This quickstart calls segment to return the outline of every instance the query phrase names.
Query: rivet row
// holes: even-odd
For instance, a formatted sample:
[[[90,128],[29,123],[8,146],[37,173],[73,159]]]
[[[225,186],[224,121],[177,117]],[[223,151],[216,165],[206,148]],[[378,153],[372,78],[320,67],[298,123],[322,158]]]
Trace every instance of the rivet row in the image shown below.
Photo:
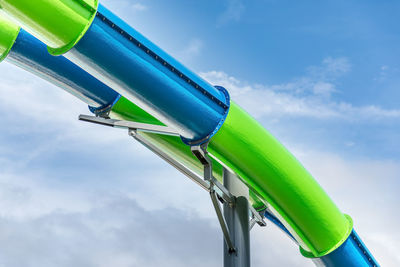
[[[120,34],[128,40],[134,44],[147,54],[152,57],[157,61],[167,68],[172,72],[184,80],[188,84],[192,86],[224,109],[226,110],[230,107],[224,103],[220,101],[215,99],[215,97],[202,87],[198,84],[194,82],[188,77],[168,63],[164,59],[159,56],[136,39],[111,21],[106,17],[99,12],[95,15],[97,16],[103,21],[114,29]]]

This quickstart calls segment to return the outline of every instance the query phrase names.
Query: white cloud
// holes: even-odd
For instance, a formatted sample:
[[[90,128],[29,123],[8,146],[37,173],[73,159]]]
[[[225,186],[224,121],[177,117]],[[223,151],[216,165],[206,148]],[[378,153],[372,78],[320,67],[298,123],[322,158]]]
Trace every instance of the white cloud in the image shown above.
[[[0,217],[0,244],[7,244],[0,253],[0,265],[13,267],[26,266],[114,266],[118,267],[133,266],[221,266],[219,257],[221,240],[220,236],[216,235],[217,229],[207,220],[202,219],[172,208],[154,211],[146,211],[133,200],[123,196],[113,196],[107,200],[108,195],[102,195],[91,202],[92,208],[86,212],[72,211],[55,211],[35,217],[18,220],[11,218]]]
[[[203,48],[204,44],[202,40],[195,38],[193,39],[191,39],[187,45],[181,51],[177,53],[177,56],[184,62],[188,62],[192,60],[198,56]]]
[[[139,3],[134,3],[132,6],[132,7],[134,10],[143,11],[147,10],[148,7],[146,5]]]
[[[197,39],[192,39],[184,51],[185,54],[194,55],[192,54],[196,55],[200,52],[203,46],[203,42],[201,40]]]
[[[133,1],[129,0],[104,0],[102,3],[106,5],[106,7],[112,7],[113,10],[118,12],[118,11],[122,12],[122,11],[131,13],[134,12],[142,12],[148,10],[148,6],[142,2]]]
[[[125,132],[79,122],[76,117],[80,113],[88,113],[86,106],[60,90],[7,64],[1,64],[0,110],[3,115],[3,127],[0,136],[0,242],[3,248],[0,253],[0,266],[117,266],[221,266],[222,235],[206,193],[142,147],[132,142]],[[400,200],[397,192],[400,169],[398,162],[366,159],[349,159],[327,152],[312,151],[307,147],[288,145],[324,187],[342,210],[352,215],[361,236],[383,266],[398,266],[400,262],[395,250],[400,243],[397,227],[400,220],[395,211]],[[334,103],[329,96],[337,91],[332,79],[349,71],[346,64],[325,60],[321,71],[327,71],[323,79],[314,78],[311,69],[309,76],[286,84],[271,86],[246,84],[222,72],[210,72],[205,75],[228,88],[234,97],[261,117],[270,114],[277,116],[307,116],[315,118],[343,118],[341,111],[346,110],[345,115],[359,116],[364,112],[375,116],[398,117],[397,112],[373,107],[354,107],[349,104]],[[255,267],[264,266],[266,261],[272,266],[312,266],[311,262],[300,255],[297,247],[274,227],[269,224],[268,228],[252,230],[252,262]],[[257,103],[264,108],[253,108]]]
[[[323,60],[321,65],[319,66],[312,66],[308,68],[308,71],[310,75],[311,76],[315,79],[324,80],[333,80],[351,71],[351,65],[348,59],[344,57],[332,58],[333,57],[328,57]]]
[[[390,83],[394,78],[396,81],[395,77],[399,77],[400,71],[400,69],[396,67],[386,65],[382,65],[379,69],[377,69],[377,76],[372,79],[380,83],[384,83],[388,82]]]
[[[220,26],[231,21],[239,21],[241,18],[245,10],[245,6],[242,0],[226,0],[226,8],[223,12],[219,17],[217,21],[217,25]]]
[[[312,89],[314,94],[317,95],[325,97],[329,97],[330,95],[336,91],[334,85],[330,83],[324,82],[316,82]]]
[[[279,118],[282,117],[307,117],[319,119],[326,119],[333,118],[347,120],[400,119],[400,110],[394,109],[385,109],[375,105],[355,106],[350,103],[344,102],[340,102],[333,100],[331,96],[338,91],[335,82],[337,78],[345,74],[351,70],[351,66],[346,58],[325,58],[320,66],[317,66],[308,68],[308,75],[297,79],[291,82],[274,85],[265,85],[245,83],[223,72],[217,71],[211,71],[200,74],[212,84],[224,86],[230,91],[232,98],[249,111],[254,116],[258,118],[269,117]]]

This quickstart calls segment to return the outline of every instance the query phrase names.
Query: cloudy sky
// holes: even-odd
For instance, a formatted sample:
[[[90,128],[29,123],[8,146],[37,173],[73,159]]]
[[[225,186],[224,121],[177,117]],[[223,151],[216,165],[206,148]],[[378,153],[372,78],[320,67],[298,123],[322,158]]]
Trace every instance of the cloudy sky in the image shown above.
[[[214,84],[222,85],[229,89],[233,98],[244,107],[291,150],[318,180],[342,210],[354,219],[357,231],[380,263],[385,266],[400,266],[400,233],[397,228],[400,223],[398,211],[400,175],[400,29],[397,24],[400,5],[397,1],[322,1],[228,0],[213,1],[175,0],[102,0],[104,4],[164,49]],[[0,65],[0,111],[2,115],[2,129],[0,136],[0,265],[13,267],[28,266],[113,266],[117,267],[144,266],[222,266],[222,236],[207,193],[128,137],[127,132],[79,122],[77,116],[88,111],[85,105],[61,90],[3,61]],[[313,266],[310,261],[301,257],[296,246],[273,226],[252,231],[252,266]]]

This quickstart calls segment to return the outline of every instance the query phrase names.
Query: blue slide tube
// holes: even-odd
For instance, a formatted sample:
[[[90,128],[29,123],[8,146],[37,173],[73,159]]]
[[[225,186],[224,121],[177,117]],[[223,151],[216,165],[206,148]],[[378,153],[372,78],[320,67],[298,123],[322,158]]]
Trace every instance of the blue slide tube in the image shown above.
[[[177,130],[187,144],[199,144],[205,142],[215,134],[224,121],[229,109],[229,95],[223,87],[214,87],[183,66],[105,8],[100,5],[96,16],[91,26],[82,38],[65,56],[72,61],[161,121]]]
[[[336,267],[340,266],[351,267],[376,267],[380,266],[373,256],[362,241],[354,229],[353,229],[350,235],[344,243],[339,247],[330,253],[322,257],[318,258],[312,258],[315,265],[319,267]],[[265,218],[276,225],[280,229],[297,244],[296,240],[294,238],[283,224],[267,209],[264,213]],[[304,254],[306,252],[300,251]],[[308,256],[308,254],[304,256]]]
[[[380,266],[364,244],[354,229],[346,241],[338,248],[332,252],[320,258],[313,258],[314,263],[318,266],[335,267],[339,266],[354,267],[375,267]]]
[[[47,46],[25,31],[21,29],[16,40],[9,53],[6,60],[55,84],[82,100],[82,101],[95,108],[102,108],[112,104],[119,98],[119,94],[68,60],[62,56],[55,57],[50,55],[47,50]]]

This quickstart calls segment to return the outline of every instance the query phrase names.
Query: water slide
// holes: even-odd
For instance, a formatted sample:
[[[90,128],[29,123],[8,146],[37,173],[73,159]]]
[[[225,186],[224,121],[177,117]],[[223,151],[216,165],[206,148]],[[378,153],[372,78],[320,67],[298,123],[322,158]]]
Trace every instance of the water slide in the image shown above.
[[[309,173],[272,135],[233,101],[229,97],[228,89],[211,85],[182,65],[94,0],[0,0],[0,9],[25,29],[23,30],[5,18],[0,19],[0,60],[4,59],[42,77],[76,96],[89,105],[92,112],[101,117],[170,127],[177,131],[179,136],[140,132],[141,137],[195,172],[201,174],[204,167],[192,153],[191,147],[207,144],[207,150],[212,159],[212,173],[221,182],[223,168],[229,169],[248,187],[251,205],[257,210],[265,213],[265,217],[282,229],[299,245],[301,254],[312,259],[318,266],[379,266],[355,231],[350,216],[343,214]]]

